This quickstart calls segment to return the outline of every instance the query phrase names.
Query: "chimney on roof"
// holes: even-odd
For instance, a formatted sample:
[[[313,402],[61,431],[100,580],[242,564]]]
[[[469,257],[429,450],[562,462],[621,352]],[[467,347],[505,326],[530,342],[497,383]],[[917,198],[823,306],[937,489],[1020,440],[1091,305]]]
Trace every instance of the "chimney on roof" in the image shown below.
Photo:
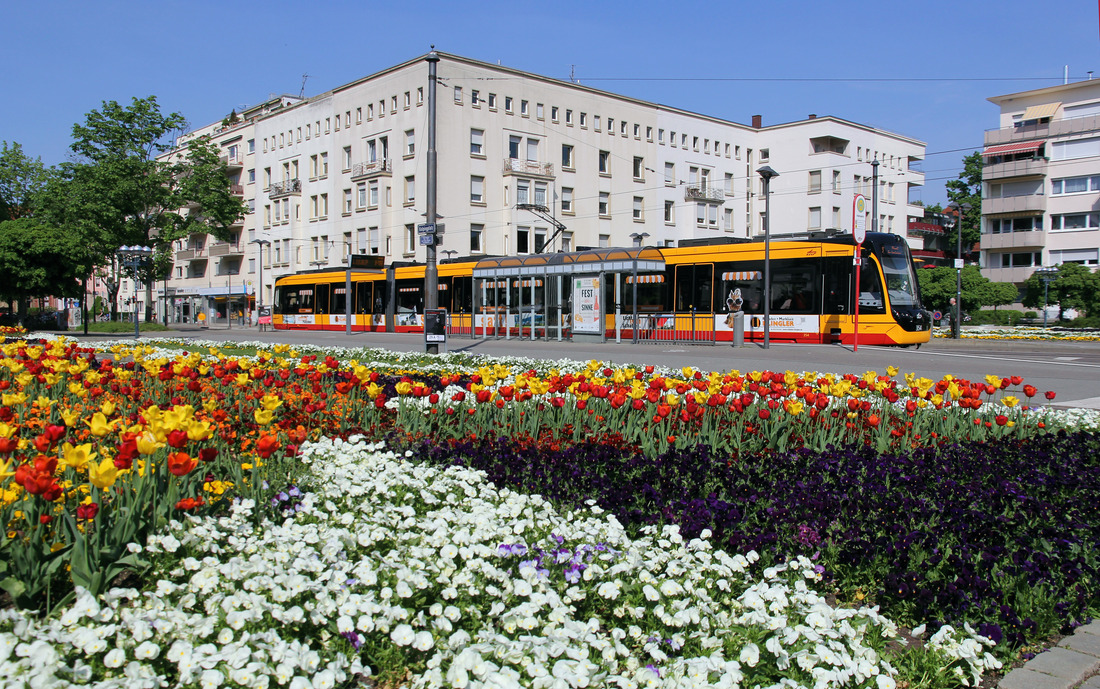
[[[808,117],[809,120],[813,120],[816,119],[817,116],[818,115],[810,113]]]
[[[752,115],[752,128],[761,128],[762,124],[762,115]]]

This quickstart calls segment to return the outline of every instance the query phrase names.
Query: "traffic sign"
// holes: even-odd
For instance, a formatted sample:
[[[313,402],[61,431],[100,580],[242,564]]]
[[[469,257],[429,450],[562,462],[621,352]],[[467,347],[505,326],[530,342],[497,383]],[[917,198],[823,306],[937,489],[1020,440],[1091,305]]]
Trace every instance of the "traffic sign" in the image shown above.
[[[435,234],[421,234],[419,237],[419,245],[424,246],[434,246]]]
[[[866,236],[866,199],[862,194],[857,194],[853,200],[853,232],[854,238],[857,244],[862,244]]]

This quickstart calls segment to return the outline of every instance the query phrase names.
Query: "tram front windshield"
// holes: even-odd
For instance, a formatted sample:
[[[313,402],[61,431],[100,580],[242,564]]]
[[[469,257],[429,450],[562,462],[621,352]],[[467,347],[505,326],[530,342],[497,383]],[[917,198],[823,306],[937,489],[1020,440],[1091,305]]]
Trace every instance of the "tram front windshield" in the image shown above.
[[[908,307],[919,306],[916,290],[916,278],[908,253],[903,247],[887,246],[879,256],[885,280],[885,286],[889,296],[890,302],[893,307]]]

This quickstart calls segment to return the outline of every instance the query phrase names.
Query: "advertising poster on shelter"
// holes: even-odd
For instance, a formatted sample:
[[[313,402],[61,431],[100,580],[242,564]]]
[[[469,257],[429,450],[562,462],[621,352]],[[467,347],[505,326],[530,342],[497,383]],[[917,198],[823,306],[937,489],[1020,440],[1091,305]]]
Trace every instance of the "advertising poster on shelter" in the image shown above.
[[[582,333],[599,334],[602,332],[601,313],[599,301],[599,277],[580,277],[574,279],[573,300],[573,333]]]

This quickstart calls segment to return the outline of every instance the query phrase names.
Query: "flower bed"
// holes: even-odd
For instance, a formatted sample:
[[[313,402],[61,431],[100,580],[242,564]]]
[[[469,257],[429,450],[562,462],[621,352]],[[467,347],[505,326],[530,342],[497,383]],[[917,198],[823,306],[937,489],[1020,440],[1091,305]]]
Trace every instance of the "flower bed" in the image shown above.
[[[990,641],[942,624],[944,620],[1001,626],[1000,652],[1095,610],[1092,556],[1076,552],[1096,527],[1088,512],[1064,528],[1058,519],[1082,511],[1071,494],[1050,487],[1082,482],[1081,502],[1092,496],[1087,453],[1059,475],[1053,467],[1069,458],[1051,451],[1038,463],[1034,450],[1057,429],[1096,425],[1095,417],[1072,417],[1032,405],[1051,398],[1015,377],[928,380],[890,370],[859,375],[784,372],[714,373],[656,368],[443,356],[421,365],[421,357],[360,350],[302,355],[282,345],[249,357],[115,345],[109,354],[57,341],[4,346],[0,366],[0,514],[7,528],[0,546],[0,585],[17,606],[55,612],[46,622],[10,611],[6,666],[12,672],[32,672],[18,657],[68,664],[82,645],[67,637],[96,599],[105,623],[166,609],[206,614],[187,623],[230,627],[233,652],[243,666],[187,656],[221,682],[260,686],[267,675],[254,654],[319,654],[304,673],[315,686],[352,680],[363,665],[396,681],[406,668],[427,683],[456,662],[473,683],[489,665],[522,684],[543,683],[505,673],[508,663],[484,650],[506,639],[464,626],[484,666],[461,652],[438,656],[444,638],[431,621],[441,593],[429,586],[417,611],[379,636],[363,635],[327,611],[299,628],[273,613],[268,621],[240,617],[238,603],[172,597],[183,583],[258,569],[316,567],[328,557],[373,558],[393,552],[395,566],[424,570],[427,560],[402,549],[418,521],[435,498],[389,485],[370,472],[377,462],[396,472],[457,472],[441,466],[496,452],[502,461],[485,463],[492,481],[543,494],[577,513],[556,517],[524,506],[495,528],[525,537],[515,541],[457,532],[453,543],[526,550],[527,567],[507,568],[470,550],[454,566],[490,577],[499,592],[523,578],[534,589],[545,569],[562,601],[597,636],[620,626],[640,607],[649,621],[661,599],[648,599],[644,570],[615,561],[618,590],[598,576],[580,599],[567,592],[586,581],[602,543],[637,560],[681,531],[699,552],[760,553],[765,561],[721,593],[736,597],[764,584],[801,592],[794,582],[810,581],[805,609],[860,629],[843,635],[838,663],[804,647],[782,660],[789,633],[766,647],[769,622],[745,632],[714,661],[740,665],[700,666],[704,646],[662,631],[627,649],[605,664],[603,640],[575,659],[553,641],[542,618],[521,638],[504,628],[507,639],[550,645],[581,665],[548,666],[550,675],[578,687],[604,671],[607,683],[669,683],[682,671],[698,679],[742,674],[761,683],[787,678],[889,685],[893,674],[883,648],[893,627],[864,606],[882,603],[907,624],[929,622],[927,645],[892,656],[904,679],[951,685],[991,664],[979,647]],[[320,561],[276,548],[268,534],[349,529],[356,519],[352,498],[392,504],[407,520],[371,530],[388,550],[360,550],[333,535]],[[134,683],[150,673],[178,680],[171,634],[187,637],[179,618],[167,617],[165,637],[139,652],[118,627],[102,657],[68,678],[113,676],[111,662]],[[388,458],[322,438],[360,436],[403,449],[433,438],[439,449],[421,452],[419,468],[390,466]],[[553,543],[567,533],[553,524],[591,518],[609,523],[600,539]],[[972,494],[988,498],[962,512],[937,513],[929,495],[907,487],[931,480],[951,506]],[[1031,602],[1006,601],[1015,618],[989,604],[996,595],[1021,595],[1031,568],[1057,569],[1034,583]],[[740,609],[730,600],[698,617],[713,627]],[[498,609],[483,610],[470,594],[458,611],[500,622]],[[133,545],[176,541],[192,560],[163,552]],[[989,558],[978,540],[1022,538]],[[987,534],[973,529],[998,505],[1006,509]],[[143,594],[108,593],[119,581],[144,582]],[[881,499],[857,499],[855,485],[882,486]],[[586,482],[595,461],[614,482]],[[946,541],[952,552],[926,553],[934,536]],[[911,571],[952,580],[955,591],[928,577],[912,581]],[[458,508],[479,510],[478,486]],[[619,588],[641,598],[619,610]],[[229,552],[238,546],[259,560],[235,561]],[[192,652],[222,654],[195,637]],[[371,601],[383,600],[385,585],[372,588]],[[255,633],[246,651],[237,632]],[[715,577],[702,567],[710,598]],[[301,610],[311,594],[294,589]],[[507,455],[529,451],[518,464]],[[666,603],[666,617],[683,611]],[[822,608],[825,594],[840,599]]]
[[[1100,331],[1091,330],[1067,329],[1058,327],[1046,328],[1031,326],[1015,326],[1011,327],[1002,327],[982,328],[966,327],[961,329],[960,334],[963,339],[1035,340],[1084,341],[1100,341]],[[932,334],[937,338],[953,338],[953,331],[949,328],[936,328]]]

